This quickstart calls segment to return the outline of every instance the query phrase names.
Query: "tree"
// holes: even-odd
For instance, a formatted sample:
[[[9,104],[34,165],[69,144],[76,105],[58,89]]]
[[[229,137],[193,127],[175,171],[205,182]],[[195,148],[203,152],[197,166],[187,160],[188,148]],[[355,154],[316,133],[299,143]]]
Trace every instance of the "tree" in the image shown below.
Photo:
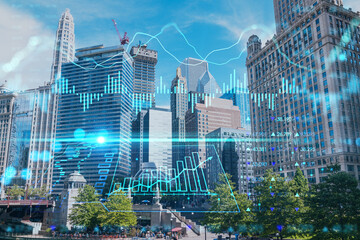
[[[259,223],[263,224],[264,230],[264,234],[269,234],[280,233],[281,240],[285,235],[296,235],[299,231],[298,226],[302,223],[303,219],[302,217],[306,210],[304,206],[304,199],[300,197],[301,193],[305,198],[304,194],[308,191],[308,187],[300,169],[297,170],[294,179],[287,183],[284,178],[273,172],[272,169],[268,169],[264,175],[264,179],[255,189],[257,193],[257,205],[256,218]]]
[[[11,198],[16,198],[18,200],[22,198],[20,197],[23,197],[25,192],[24,189],[23,189],[17,185],[13,185],[15,186],[12,186],[8,188],[7,187],[6,194]]]
[[[36,188],[30,187],[27,192],[28,192],[28,196],[30,197],[34,197],[45,198],[48,192],[46,188],[46,186],[42,186],[41,188]]]
[[[137,219],[135,214],[132,209],[132,205],[131,200],[126,197],[122,192],[116,195],[112,195],[108,198],[108,202],[105,203],[106,210],[104,209],[99,217],[101,222],[100,226],[108,226],[127,227],[136,225]]]
[[[72,224],[85,226],[89,230],[91,231],[101,224],[100,217],[99,219],[100,214],[105,210],[99,201],[100,195],[96,194],[95,188],[89,185],[85,185],[85,187],[79,191],[79,195],[75,199],[77,203],[74,206],[70,214],[70,220]]]
[[[354,237],[360,235],[357,231],[357,226],[360,222],[360,191],[358,188],[358,181],[350,174],[343,172],[338,172],[328,176],[323,183],[320,183],[314,186],[312,192],[311,196],[307,202],[311,209],[309,212],[309,219],[314,227],[314,239],[360,239],[360,237]]]
[[[219,178],[219,182],[216,186],[214,191],[211,191],[213,194],[210,199],[211,208],[210,209],[211,212],[207,213],[206,214],[204,223],[209,226],[212,231],[216,233],[222,233],[227,232],[230,238],[233,233],[237,231],[240,225],[244,225],[250,223],[253,217],[253,213],[251,212],[252,206],[252,201],[248,199],[247,194],[240,194],[235,191],[234,183],[230,180],[231,176],[227,174],[226,175],[222,174]]]

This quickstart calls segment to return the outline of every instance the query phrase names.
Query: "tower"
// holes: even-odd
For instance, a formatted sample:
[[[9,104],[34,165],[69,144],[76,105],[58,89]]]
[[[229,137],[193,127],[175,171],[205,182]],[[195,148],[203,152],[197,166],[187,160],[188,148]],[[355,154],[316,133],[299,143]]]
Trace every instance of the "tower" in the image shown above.
[[[260,38],[256,35],[251,35],[247,43],[248,60],[249,59],[261,50],[261,43],[262,45]]]
[[[61,67],[62,63],[66,63],[72,61],[74,61],[75,57],[75,43],[74,24],[73,17],[70,13],[70,9],[66,9],[59,20],[56,36],[53,56],[53,60],[51,74],[51,84],[58,78],[61,71]]]
[[[133,87],[134,95],[134,110],[133,117],[135,120],[137,113],[143,110],[146,110],[152,107],[155,107],[155,69],[157,62],[157,58],[158,54],[157,51],[153,50],[147,48],[147,45],[138,45],[131,48],[130,54],[133,58],[134,62],[134,83]]]
[[[53,193],[59,193],[63,187],[64,176],[74,171],[79,171],[92,186],[101,194],[105,186],[107,179],[114,176],[129,176],[131,168],[131,158],[130,154],[131,146],[131,123],[133,84],[133,59],[120,45],[106,48],[102,45],[83,48],[77,50],[76,55],[77,59],[76,64],[70,63],[62,64],[62,78],[55,82],[59,93],[58,109],[56,131],[56,145],[60,147],[55,150],[55,157],[53,173]],[[97,66],[95,62],[103,62],[101,67]],[[79,66],[86,66],[85,69]]]
[[[182,76],[181,68],[179,66],[176,71],[176,77],[172,80],[171,89],[171,95],[170,97],[171,101],[170,105],[171,105],[172,118],[171,116],[172,124],[172,134],[173,138],[172,147],[172,165],[175,169],[176,165],[176,162],[182,159],[184,159],[185,155],[185,116],[188,109],[188,93],[187,82],[186,78]]]

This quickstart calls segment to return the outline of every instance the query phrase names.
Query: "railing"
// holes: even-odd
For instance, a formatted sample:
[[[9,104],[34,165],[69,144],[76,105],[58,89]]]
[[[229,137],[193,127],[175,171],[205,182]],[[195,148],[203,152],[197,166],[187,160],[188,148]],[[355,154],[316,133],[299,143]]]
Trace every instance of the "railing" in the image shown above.
[[[170,208],[167,208],[178,220],[186,224],[193,232],[199,236],[200,236],[200,230],[198,226],[193,222],[191,220],[184,218],[186,217],[181,216],[181,214],[175,210],[175,211]]]

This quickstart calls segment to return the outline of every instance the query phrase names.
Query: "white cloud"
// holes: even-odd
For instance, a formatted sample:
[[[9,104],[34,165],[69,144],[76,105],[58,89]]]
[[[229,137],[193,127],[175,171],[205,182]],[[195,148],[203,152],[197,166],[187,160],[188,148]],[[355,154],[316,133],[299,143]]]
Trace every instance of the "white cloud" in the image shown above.
[[[25,13],[13,8],[0,1],[0,44],[1,48],[0,61],[0,83],[7,80],[10,89],[17,90],[23,90],[37,87],[42,85],[50,79],[51,66],[52,62],[52,54],[54,43],[54,34],[45,29],[42,23],[38,22],[35,18]]]

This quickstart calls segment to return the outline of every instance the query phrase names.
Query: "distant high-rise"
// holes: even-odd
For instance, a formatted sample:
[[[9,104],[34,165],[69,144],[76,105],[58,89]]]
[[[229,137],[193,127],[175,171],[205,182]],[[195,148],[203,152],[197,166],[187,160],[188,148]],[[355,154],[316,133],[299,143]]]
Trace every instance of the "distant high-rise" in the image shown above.
[[[250,128],[251,126],[250,113],[249,92],[248,92],[247,88],[234,88],[223,94],[220,98],[225,99],[231,100],[233,101],[233,105],[238,106],[240,111],[241,117],[241,126],[244,128]]]
[[[134,113],[133,115],[136,119],[136,114],[142,110],[146,110],[152,107],[155,107],[155,67],[157,63],[157,59],[158,55],[157,51],[153,50],[147,48],[147,45],[141,45],[131,47],[130,55],[133,57],[134,65]]]
[[[199,162],[206,160],[206,146],[202,140],[205,139],[205,135],[221,127],[234,128],[241,128],[240,112],[238,107],[233,105],[233,101],[229,100],[217,98],[212,98],[205,95],[203,103],[196,103],[193,109],[188,109],[185,120],[186,122],[186,139],[193,139],[197,141],[192,141],[187,144],[188,146],[187,155],[195,152],[199,153]]]
[[[323,182],[328,173],[327,166],[339,163],[342,171],[347,171],[360,180],[360,96],[359,79],[360,75],[359,54],[359,31],[360,14],[341,7],[342,1],[307,1],[298,1],[304,12],[295,21],[291,20],[291,24],[261,48],[261,42],[257,36],[251,36],[248,45],[248,53],[247,64],[249,89],[251,97],[250,103],[252,127],[252,133],[267,141],[257,140],[253,146],[264,151],[253,152],[256,163],[255,176],[262,176],[267,169],[272,169],[282,176],[292,178],[298,166],[311,183]],[[294,1],[274,1],[275,13],[277,24],[283,24],[285,19],[292,18],[293,12],[285,16],[293,7],[299,5]]]
[[[61,79],[56,82],[56,89],[59,93],[58,113],[57,120],[54,167],[53,172],[53,193],[59,193],[63,188],[63,181],[71,172],[78,171],[83,175],[89,184],[94,185],[97,192],[102,193],[105,183],[114,176],[129,176],[131,171],[131,158],[130,154],[131,144],[131,124],[133,81],[133,64],[132,57],[120,46],[109,47],[105,48],[101,45],[76,50],[76,56],[78,60],[76,64],[68,63],[62,65]],[[96,62],[102,62],[102,66],[96,66]]]
[[[137,127],[133,129],[133,137],[132,160],[134,167],[132,171],[133,175],[139,171],[143,165],[143,163],[151,162],[155,164],[156,168],[166,174],[168,174],[172,166],[172,148],[171,139],[172,141],[171,113],[169,109],[156,108],[148,109],[144,115],[143,112],[138,114],[138,118],[134,123]]]
[[[173,79],[171,87],[171,94],[170,98],[171,102],[172,124],[172,132],[173,140],[172,144],[173,146],[172,150],[173,156],[172,155],[173,163],[173,167],[175,167],[177,161],[184,158],[185,148],[184,150],[185,142],[185,116],[188,109],[188,94],[187,83],[186,79],[182,76],[180,67],[178,67],[176,73],[176,77]]]
[[[69,62],[74,61],[75,57],[75,42],[74,23],[73,18],[71,14],[69,9],[66,9],[59,20],[56,36],[54,49],[51,76],[51,84],[58,78],[61,71],[61,67],[62,63],[66,63]]]
[[[221,90],[215,79],[209,71],[209,67],[207,61],[191,58],[186,58],[180,66],[182,75],[184,76],[187,82],[188,91],[203,93],[208,93],[215,94],[215,96],[219,96],[221,94]]]
[[[219,173],[225,172],[232,176],[231,180],[235,183],[236,187],[240,193],[248,194],[249,196],[253,194],[253,186],[254,180],[252,156],[252,150],[251,133],[250,129],[219,128],[206,135],[206,151],[207,157],[213,156],[213,159],[208,164],[207,168],[209,189],[214,189],[219,179]],[[215,149],[216,153],[213,153]]]

